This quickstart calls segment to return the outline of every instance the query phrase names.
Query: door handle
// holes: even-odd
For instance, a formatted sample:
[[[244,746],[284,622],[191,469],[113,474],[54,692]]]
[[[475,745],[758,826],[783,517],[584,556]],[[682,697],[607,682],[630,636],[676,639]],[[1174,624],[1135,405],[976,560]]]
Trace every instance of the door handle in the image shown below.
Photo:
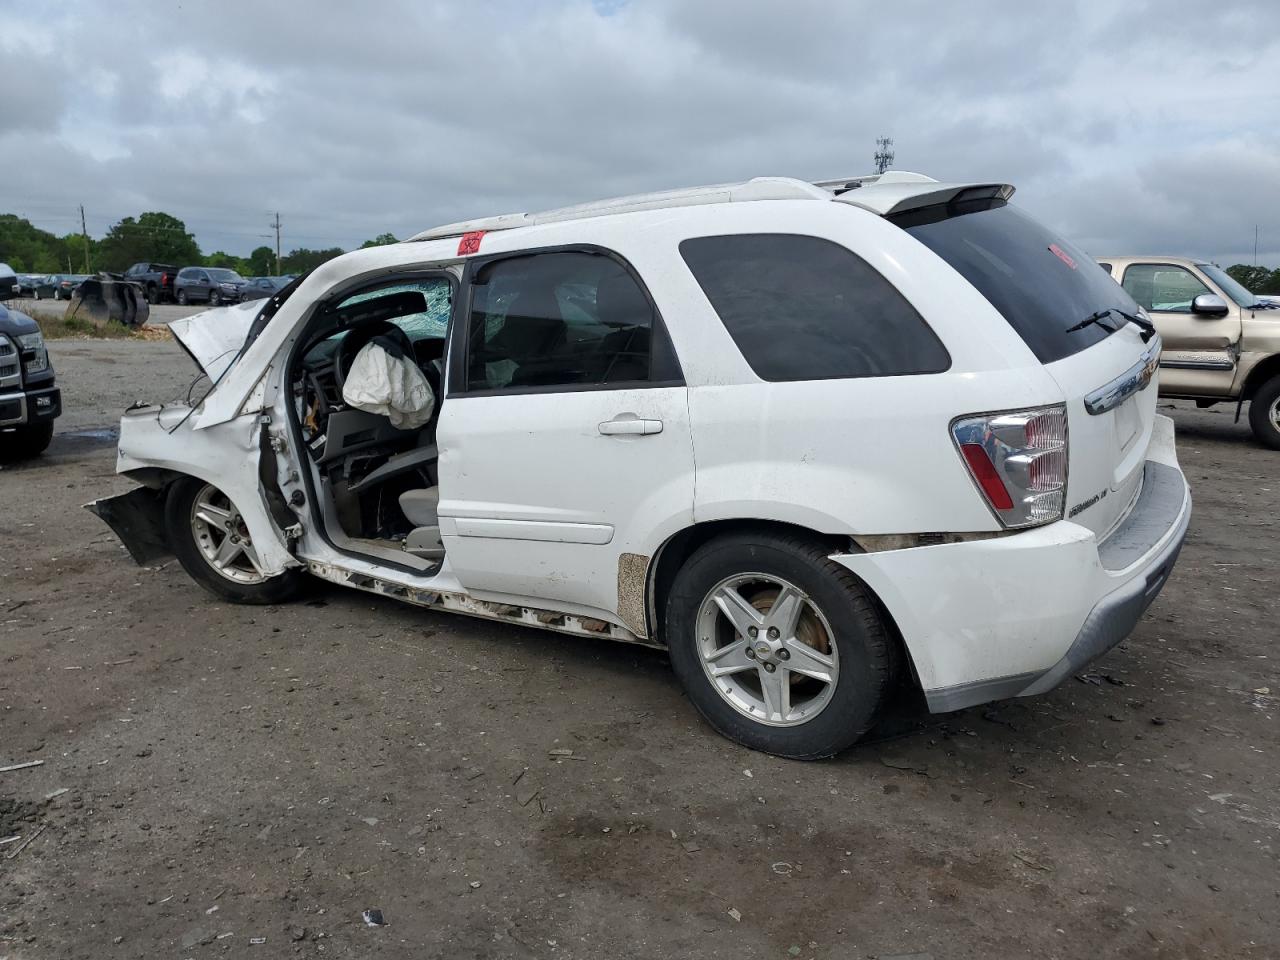
[[[607,421],[599,423],[598,428],[600,433],[607,436],[626,435],[650,435],[660,433],[663,428],[662,420],[650,419],[641,419],[632,417],[620,417]]]

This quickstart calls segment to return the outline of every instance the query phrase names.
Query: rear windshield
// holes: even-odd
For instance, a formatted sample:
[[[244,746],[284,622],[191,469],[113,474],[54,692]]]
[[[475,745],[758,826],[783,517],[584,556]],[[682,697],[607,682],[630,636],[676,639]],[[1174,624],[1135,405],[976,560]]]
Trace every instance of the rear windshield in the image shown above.
[[[1097,311],[1112,307],[1136,314],[1138,307],[1131,297],[1082,250],[1014,207],[1000,201],[982,201],[976,204],[949,205],[909,212],[892,219],[963,275],[1004,317],[1043,364],[1069,357],[1103,340],[1125,323],[1116,315],[1073,331],[1067,330]]]

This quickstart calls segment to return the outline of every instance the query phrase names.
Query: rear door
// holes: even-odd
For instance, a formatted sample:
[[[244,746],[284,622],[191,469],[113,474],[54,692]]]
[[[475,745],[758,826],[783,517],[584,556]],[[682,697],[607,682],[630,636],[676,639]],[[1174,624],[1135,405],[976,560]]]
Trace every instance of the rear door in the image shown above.
[[[620,613],[619,585],[634,562],[627,555],[651,553],[655,531],[688,524],[693,508],[693,456],[686,388],[662,321],[638,276],[616,256],[596,248],[543,252],[473,261],[469,264],[462,309],[451,333],[447,394],[438,425],[441,530],[448,567],[472,594],[582,607],[644,633],[643,612]]]
[[[1235,303],[1199,272],[1179,264],[1150,261],[1129,263],[1125,266],[1122,284],[1131,297],[1147,310],[1159,329],[1163,340],[1161,363],[1162,391],[1168,395],[1229,396],[1235,378],[1236,350],[1241,334],[1241,314]],[[1218,294],[1231,309],[1224,317],[1192,313],[1191,304],[1195,297],[1203,294]]]

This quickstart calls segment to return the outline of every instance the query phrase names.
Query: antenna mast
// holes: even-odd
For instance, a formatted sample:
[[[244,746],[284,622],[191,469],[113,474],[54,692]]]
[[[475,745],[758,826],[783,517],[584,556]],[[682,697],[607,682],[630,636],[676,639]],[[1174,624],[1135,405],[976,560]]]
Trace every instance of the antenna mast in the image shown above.
[[[874,158],[877,173],[881,174],[885,173],[894,160],[894,154],[892,147],[894,141],[890,138],[884,137],[876,139],[877,149]]]

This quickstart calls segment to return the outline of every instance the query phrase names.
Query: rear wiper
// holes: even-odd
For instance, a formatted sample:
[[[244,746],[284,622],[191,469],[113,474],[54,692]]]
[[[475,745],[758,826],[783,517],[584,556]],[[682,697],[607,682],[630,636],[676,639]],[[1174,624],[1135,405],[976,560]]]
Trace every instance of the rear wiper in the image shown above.
[[[1067,328],[1065,332],[1072,332],[1080,330],[1092,324],[1098,323],[1114,314],[1139,327],[1143,331],[1141,335],[1143,342],[1147,342],[1156,332],[1155,326],[1150,320],[1114,307],[1109,307],[1095,312],[1076,324]],[[1119,327],[1107,327],[1114,332]]]

